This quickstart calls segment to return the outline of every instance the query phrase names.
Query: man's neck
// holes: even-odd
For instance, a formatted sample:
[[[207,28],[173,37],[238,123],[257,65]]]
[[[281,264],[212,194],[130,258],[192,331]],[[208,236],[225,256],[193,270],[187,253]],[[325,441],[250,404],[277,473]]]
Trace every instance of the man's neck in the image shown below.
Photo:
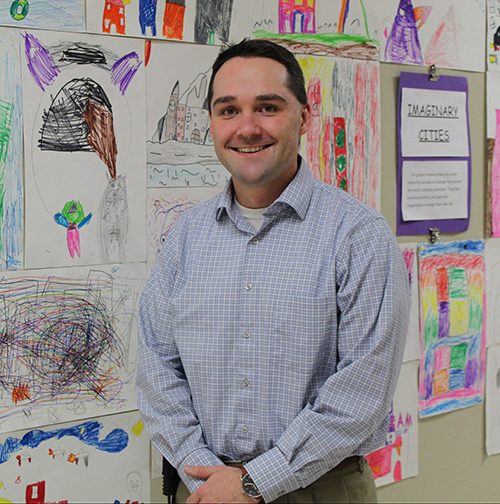
[[[278,181],[262,186],[249,186],[241,184],[241,183],[233,178],[233,184],[235,197],[240,204],[241,205],[247,208],[253,209],[266,208],[270,206],[275,200],[279,198],[282,193],[295,177],[299,168],[297,168],[290,179],[278,182]]]

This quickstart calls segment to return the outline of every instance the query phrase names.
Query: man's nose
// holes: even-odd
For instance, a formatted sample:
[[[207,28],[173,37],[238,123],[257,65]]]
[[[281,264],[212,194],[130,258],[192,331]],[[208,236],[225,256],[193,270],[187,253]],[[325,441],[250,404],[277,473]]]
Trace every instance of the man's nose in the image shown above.
[[[259,118],[253,113],[243,113],[240,115],[237,133],[240,137],[249,138],[262,135],[262,129],[259,122]]]

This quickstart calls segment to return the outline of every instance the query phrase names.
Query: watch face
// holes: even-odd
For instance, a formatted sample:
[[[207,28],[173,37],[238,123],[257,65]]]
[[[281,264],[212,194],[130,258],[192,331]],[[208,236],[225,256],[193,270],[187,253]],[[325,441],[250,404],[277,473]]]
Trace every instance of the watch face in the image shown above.
[[[253,498],[260,498],[261,494],[252,479],[248,473],[247,473],[241,478],[242,482],[242,488],[244,493],[249,496]]]

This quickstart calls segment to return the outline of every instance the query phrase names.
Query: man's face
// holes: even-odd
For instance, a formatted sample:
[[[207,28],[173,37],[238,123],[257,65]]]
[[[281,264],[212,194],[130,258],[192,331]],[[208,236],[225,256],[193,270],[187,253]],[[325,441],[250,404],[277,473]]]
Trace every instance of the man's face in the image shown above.
[[[249,187],[271,188],[282,185],[282,191],[293,178],[297,169],[297,156],[300,136],[306,132],[309,126],[310,110],[309,105],[301,105],[287,85],[287,71],[285,66],[269,58],[245,58],[237,57],[227,61],[220,69],[214,79],[210,129],[217,155],[219,159],[232,175],[236,193],[241,204],[240,195]]]

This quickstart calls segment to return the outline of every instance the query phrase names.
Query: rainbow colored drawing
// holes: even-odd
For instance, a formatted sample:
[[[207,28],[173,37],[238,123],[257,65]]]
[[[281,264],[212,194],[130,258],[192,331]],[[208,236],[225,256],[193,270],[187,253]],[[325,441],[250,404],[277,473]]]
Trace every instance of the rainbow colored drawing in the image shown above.
[[[419,398],[420,417],[435,415],[474,405],[483,401],[485,373],[485,335],[484,312],[485,301],[484,276],[484,240],[469,240],[419,246],[420,272],[421,324],[421,356]]]

